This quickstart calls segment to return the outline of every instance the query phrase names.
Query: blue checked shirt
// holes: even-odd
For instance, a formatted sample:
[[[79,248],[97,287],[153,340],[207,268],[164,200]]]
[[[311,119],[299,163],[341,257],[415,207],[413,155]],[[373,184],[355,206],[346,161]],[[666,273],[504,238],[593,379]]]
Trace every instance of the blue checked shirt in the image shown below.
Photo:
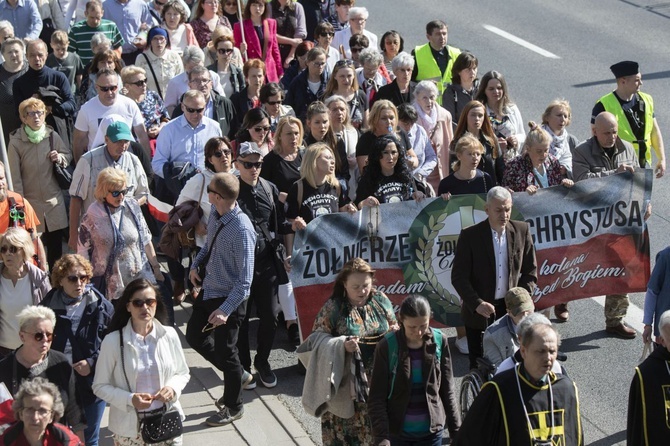
[[[209,261],[206,267],[206,274],[203,284],[204,300],[227,297],[219,309],[229,316],[249,296],[254,272],[256,232],[250,220],[237,204],[235,208],[221,217],[212,204],[207,230],[207,243],[200,251],[193,264],[191,269],[197,269],[209,250],[209,246],[214,243]],[[211,240],[223,223],[223,228],[214,240]]]

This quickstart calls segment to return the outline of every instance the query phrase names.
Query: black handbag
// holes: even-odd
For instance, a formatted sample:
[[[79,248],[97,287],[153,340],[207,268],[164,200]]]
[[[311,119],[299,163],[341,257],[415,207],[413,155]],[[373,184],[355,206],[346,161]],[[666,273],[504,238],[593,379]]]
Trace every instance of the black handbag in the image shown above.
[[[274,227],[275,233],[274,237],[270,234],[268,229],[264,225],[258,224],[257,225],[261,230],[265,238],[267,243],[269,243],[273,250],[275,265],[276,266],[278,282],[280,285],[287,284],[289,281],[288,275],[284,265],[287,254],[285,245],[282,242],[278,237],[278,225],[277,212],[270,186],[261,178],[258,179],[262,187],[268,196],[271,205],[271,209],[274,219]]]
[[[58,185],[63,190],[69,190],[72,180],[74,170],[74,166],[71,164],[65,167],[62,166],[57,163],[52,164],[54,168],[54,172]],[[49,136],[50,148],[53,151],[53,130]]]
[[[181,419],[180,413],[176,411],[167,412],[165,404],[162,408],[152,411],[141,413],[135,409],[140,421],[139,429],[144,442],[150,444],[163,442],[180,436],[183,432],[183,425]],[[124,365],[123,328],[119,329],[120,339],[121,363],[122,369],[129,391],[132,392]]]

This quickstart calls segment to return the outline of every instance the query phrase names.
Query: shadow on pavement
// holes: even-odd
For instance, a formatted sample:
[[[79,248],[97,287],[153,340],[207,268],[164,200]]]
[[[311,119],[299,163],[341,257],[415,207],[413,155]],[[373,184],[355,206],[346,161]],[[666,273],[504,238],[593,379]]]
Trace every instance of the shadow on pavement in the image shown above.
[[[626,430],[621,431],[591,443],[589,443],[589,446],[613,446],[619,444],[625,444],[626,440]]]

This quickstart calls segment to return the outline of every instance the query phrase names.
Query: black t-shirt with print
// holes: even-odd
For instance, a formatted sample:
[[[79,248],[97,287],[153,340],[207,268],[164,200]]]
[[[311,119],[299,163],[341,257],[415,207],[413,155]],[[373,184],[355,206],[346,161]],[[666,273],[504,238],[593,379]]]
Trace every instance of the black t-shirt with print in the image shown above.
[[[348,197],[343,194],[341,188],[338,198],[338,189],[326,182],[314,189],[308,182],[303,179],[298,181],[292,185],[287,198],[288,208],[286,214],[287,219],[294,219],[299,216],[307,223],[311,222],[313,219],[322,215],[338,212],[340,207],[344,206],[350,201]],[[298,204],[298,182],[302,182],[303,187],[302,202]]]

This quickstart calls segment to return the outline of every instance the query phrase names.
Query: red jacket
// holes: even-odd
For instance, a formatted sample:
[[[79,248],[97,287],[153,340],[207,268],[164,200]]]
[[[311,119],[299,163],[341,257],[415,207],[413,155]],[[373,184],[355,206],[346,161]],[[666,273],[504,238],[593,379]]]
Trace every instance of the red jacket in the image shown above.
[[[276,21],[273,19],[264,19],[263,26],[264,41],[261,43],[250,18],[243,20],[244,30],[244,35],[247,46],[247,59],[260,59],[266,64],[266,78],[268,82],[278,82],[283,73],[283,62],[279,50],[277,39]],[[242,38],[240,27],[240,22],[234,24],[233,33],[236,46],[239,48]]]
[[[83,442],[67,427],[58,423],[52,423],[47,426],[42,444],[45,446],[80,446]],[[5,446],[30,446],[23,432],[24,422],[18,422],[6,429],[0,438],[0,445]]]

